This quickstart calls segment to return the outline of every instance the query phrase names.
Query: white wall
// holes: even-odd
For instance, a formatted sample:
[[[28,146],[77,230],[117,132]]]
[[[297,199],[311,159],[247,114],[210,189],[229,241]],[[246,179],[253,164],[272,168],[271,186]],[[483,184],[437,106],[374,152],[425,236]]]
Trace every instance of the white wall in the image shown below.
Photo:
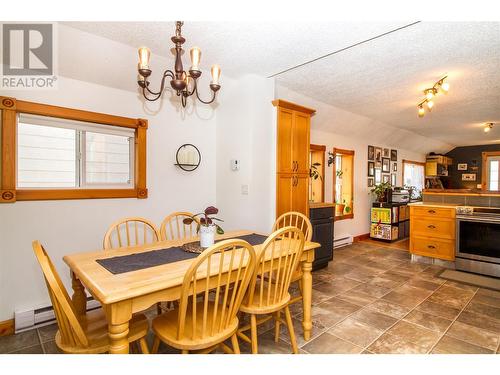
[[[294,92],[281,86],[276,86],[275,97],[290,101],[316,109],[316,113],[311,120],[311,144],[326,145],[325,159],[327,160],[327,152],[332,151],[334,147],[355,151],[354,164],[354,218],[335,222],[335,237],[342,234],[361,235],[369,232],[370,214],[370,209],[373,198],[367,185],[367,149],[368,145],[398,149],[398,161],[397,184],[402,185],[402,160],[425,161],[425,152],[420,151],[424,148],[443,146],[430,139],[408,132],[401,133],[400,129],[396,129],[384,124],[380,124],[373,120],[335,107]],[[333,165],[329,167],[325,163],[325,201],[333,203]],[[402,147],[412,147],[411,151]]]
[[[217,109],[217,204],[220,211],[220,216],[225,220],[224,229],[250,229],[266,233],[271,229],[275,216],[275,157],[276,134],[274,123],[274,108],[271,103],[274,93],[274,81],[253,75],[248,75],[236,80],[225,80],[224,89],[219,99],[225,106]],[[240,170],[232,171],[230,167],[230,159],[237,159],[240,163]],[[248,186],[248,195],[242,194],[242,185]]]
[[[11,319],[15,310],[49,304],[48,295],[31,247],[31,241],[37,239],[45,246],[66,284],[70,288],[68,267],[62,262],[62,255],[101,248],[103,235],[109,225],[118,218],[129,216],[145,216],[159,225],[164,216],[173,211],[183,210],[198,211],[209,205],[216,205],[216,122],[215,111],[211,106],[201,105],[179,113],[179,106],[166,99],[161,103],[152,103],[144,108],[136,93],[106,87],[61,77],[58,90],[49,91],[5,91],[0,94],[26,100],[137,118],[146,118],[150,121],[147,136],[147,185],[149,192],[149,199],[120,199],[17,202],[0,206],[0,321]],[[202,164],[196,171],[187,173],[174,166],[176,149],[183,143],[192,143],[198,146],[202,154]],[[218,108],[225,108],[223,103]]]

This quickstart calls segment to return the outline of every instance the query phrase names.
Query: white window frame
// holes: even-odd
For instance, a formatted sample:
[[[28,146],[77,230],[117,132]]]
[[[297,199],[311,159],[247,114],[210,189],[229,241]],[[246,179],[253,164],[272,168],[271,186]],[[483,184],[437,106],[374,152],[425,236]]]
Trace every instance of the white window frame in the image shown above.
[[[75,152],[76,167],[75,170],[76,175],[75,180],[77,186],[73,187],[29,187],[30,190],[64,190],[107,189],[133,189],[135,184],[135,133],[134,129],[122,128],[101,124],[49,117],[27,114],[22,113],[18,115],[17,122],[21,123],[74,130],[76,143]],[[128,137],[129,145],[129,179],[128,183],[86,183],[86,165],[85,161],[86,155],[86,132],[99,133],[109,135],[115,135]],[[18,173],[16,173],[16,189],[26,189],[18,186]],[[16,143],[16,161],[17,159],[18,145]]]

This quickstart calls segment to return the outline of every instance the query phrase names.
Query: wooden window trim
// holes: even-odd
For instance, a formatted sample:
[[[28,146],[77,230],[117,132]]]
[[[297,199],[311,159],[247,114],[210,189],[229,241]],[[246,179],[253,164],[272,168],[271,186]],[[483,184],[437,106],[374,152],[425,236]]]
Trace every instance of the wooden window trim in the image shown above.
[[[12,203],[16,201],[45,200],[125,198],[132,198],[145,199],[148,195],[146,184],[146,153],[148,121],[140,118],[136,119],[82,110],[49,105],[18,100],[7,97],[0,97],[0,109],[2,114],[1,151],[0,203]],[[135,144],[134,167],[135,175],[134,188],[124,189],[113,188],[107,189],[16,189],[17,162],[16,157],[17,149],[17,118],[19,113],[24,113],[36,115],[81,121],[135,129]]]
[[[481,175],[481,182],[482,190],[484,191],[488,191],[487,188],[487,161],[488,157],[495,156],[500,156],[500,151],[491,151],[487,152],[482,152],[482,161],[481,170],[482,168]]]
[[[412,164],[419,165],[424,167],[424,180],[425,178],[425,167],[426,163],[425,162],[421,162],[409,160],[403,159],[402,162],[402,183],[404,186],[404,180],[405,182],[404,176],[405,164]],[[424,187],[425,189],[425,186]]]
[[[351,213],[338,216],[334,215],[334,221],[344,220],[349,219],[353,219],[354,217],[354,162],[355,150],[350,150],[337,148],[333,148],[333,153],[334,161],[337,154],[352,156],[352,165],[351,182],[352,192]],[[333,202],[335,202],[336,194],[336,168],[334,165],[333,178]]]

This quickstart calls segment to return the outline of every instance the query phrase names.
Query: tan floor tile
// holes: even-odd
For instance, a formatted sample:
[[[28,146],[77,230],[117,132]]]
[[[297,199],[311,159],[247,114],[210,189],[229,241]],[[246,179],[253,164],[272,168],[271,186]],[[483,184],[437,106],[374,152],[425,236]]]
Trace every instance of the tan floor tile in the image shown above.
[[[468,290],[475,292],[479,289],[478,287],[462,283],[453,281],[447,280],[445,284],[445,286],[454,287],[459,289]]]
[[[493,297],[498,298],[500,298],[500,291],[493,290],[484,288],[479,288],[477,295],[481,295]]]
[[[489,295],[476,294],[472,299],[471,301],[480,303],[498,308],[500,308],[500,297],[488,296]]]
[[[406,285],[408,285],[414,287],[431,291],[434,291],[440,287],[442,285],[439,283],[433,282],[418,278],[413,278],[408,281]]]
[[[458,316],[457,321],[461,322],[483,329],[499,334],[500,334],[500,322],[495,319],[489,319],[484,316],[473,312],[464,311]]]
[[[58,330],[58,326],[57,323],[39,328],[38,329],[39,335],[42,343],[48,341],[53,341]]]
[[[357,354],[362,352],[362,348],[333,335],[327,332],[326,332],[321,335],[313,340],[307,343],[303,348],[306,352],[313,354]]]
[[[315,289],[313,289],[312,292],[312,304],[315,305],[327,300],[331,298],[332,296],[332,295],[324,293]]]
[[[48,341],[42,343],[43,350],[45,354],[61,354],[63,353],[57,346],[55,342],[56,341]]]
[[[495,351],[498,346],[498,335],[494,333],[472,326],[466,324],[461,322],[454,322],[453,324],[446,334],[457,339],[471,343],[476,345],[482,347]]]
[[[307,343],[304,338],[303,333],[302,320],[296,319],[291,319],[294,327],[294,331],[296,338],[296,340],[298,347],[301,347]],[[290,337],[287,325],[285,324],[280,324],[280,339],[290,344]],[[314,323],[311,331],[311,339],[315,338],[321,334],[327,329],[323,328],[320,328],[316,325]],[[274,332],[274,326],[273,329],[271,332]],[[314,317],[312,321],[314,322]]]
[[[377,276],[370,280],[367,284],[385,288],[392,289],[397,287],[403,283],[405,281],[398,281],[387,279],[383,277],[382,277]]]
[[[36,346],[27,347],[17,351],[12,352],[9,354],[43,354],[43,349],[41,345],[34,345]]]
[[[445,335],[437,344],[433,349],[431,353],[440,354],[488,354],[493,352],[487,349],[459,340],[447,335]]]
[[[428,350],[436,343],[440,336],[438,332],[431,331],[427,329],[418,326],[412,323],[401,321],[387,331],[390,334],[418,345]]]
[[[397,336],[392,335],[387,333],[385,333],[366,349],[370,351],[370,352],[380,354],[422,354],[427,352],[427,349],[417,344],[408,341]]]
[[[402,283],[407,281],[411,278],[409,276],[403,275],[395,272],[391,270],[390,270],[386,272],[378,275],[377,276],[382,278],[391,280],[396,281]]]
[[[417,297],[407,294],[400,293],[393,291],[381,298],[384,300],[400,305],[407,307],[411,309],[413,308],[420,303],[426,298],[424,297]]]
[[[455,308],[444,305],[439,303],[435,303],[428,300],[426,300],[416,307],[416,310],[422,311],[436,316],[445,318],[449,320],[453,320],[457,317],[461,310]]]
[[[31,330],[25,332],[14,335],[0,337],[0,353],[7,353],[21,350],[22,349],[35,346],[40,344],[39,338],[36,330]]]
[[[274,340],[274,331],[270,331],[258,336],[257,340],[258,344],[258,354],[292,354],[292,349],[290,344],[280,339],[277,344]],[[251,353],[251,345],[241,340],[240,339],[239,344],[241,353]]]
[[[417,310],[413,310],[402,320],[413,323],[417,325],[437,332],[444,333],[449,326],[451,325],[452,321],[444,318],[433,315]]]
[[[374,297],[379,298],[383,296],[391,291],[391,289],[379,286],[374,285],[369,283],[364,283],[350,290],[350,291],[355,292],[360,292]]]
[[[400,319],[407,314],[411,309],[382,299],[379,299],[370,304],[366,306],[366,308],[377,311],[395,318]]]
[[[422,300],[426,298],[432,294],[432,291],[412,286],[407,283],[404,284],[392,290],[395,292],[412,296]]]
[[[439,303],[454,308],[461,309],[466,306],[474,294],[474,291],[460,289],[444,285],[430,296],[428,299],[431,302]]]
[[[385,330],[397,322],[397,319],[392,317],[370,309],[365,308],[354,313],[350,317],[374,327],[381,330]]]
[[[364,306],[376,300],[376,297],[373,297],[364,293],[359,292],[351,290],[345,293],[339,295],[335,298],[338,298],[349,302],[360,306]]]
[[[500,321],[500,308],[498,308],[488,305],[481,303],[475,302],[471,302],[465,309],[464,311],[472,312],[492,318]]]
[[[357,286],[360,285],[360,282],[342,277],[339,277],[326,282],[321,283],[314,286],[314,290],[317,290],[323,293],[328,295],[333,296],[340,294]]]
[[[363,283],[371,280],[371,279],[377,274],[372,271],[365,268],[357,267],[357,268],[348,273],[347,272],[344,276],[350,279],[352,279]]]
[[[358,321],[350,317],[335,326],[326,331],[338,337],[348,341],[362,347],[365,347],[377,338],[383,331],[364,323]]]

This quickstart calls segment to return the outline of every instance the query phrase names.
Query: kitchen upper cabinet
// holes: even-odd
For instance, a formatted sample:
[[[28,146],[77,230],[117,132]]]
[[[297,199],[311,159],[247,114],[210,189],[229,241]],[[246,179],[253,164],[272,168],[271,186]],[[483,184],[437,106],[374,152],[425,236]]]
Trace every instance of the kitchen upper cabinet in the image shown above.
[[[296,211],[308,215],[309,213],[309,176],[310,120],[311,115],[315,113],[315,110],[292,103],[281,100],[274,100],[273,105],[277,107],[277,171],[276,212],[277,216],[290,211]]]

